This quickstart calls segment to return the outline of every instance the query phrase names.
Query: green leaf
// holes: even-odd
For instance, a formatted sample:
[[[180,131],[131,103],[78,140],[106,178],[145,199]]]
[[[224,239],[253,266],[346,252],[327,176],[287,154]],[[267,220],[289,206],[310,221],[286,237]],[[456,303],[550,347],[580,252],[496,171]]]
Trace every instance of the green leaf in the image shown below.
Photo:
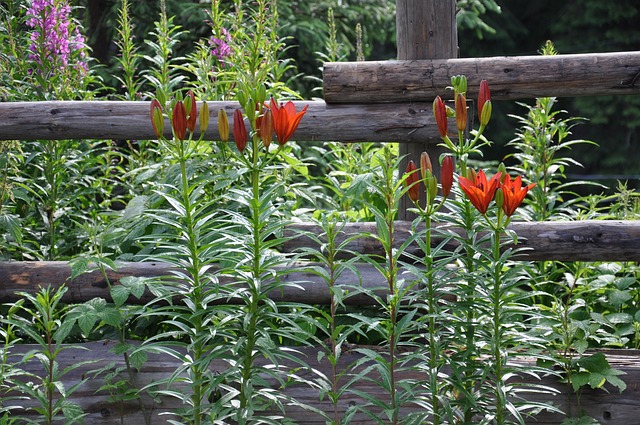
[[[0,214],[0,228],[4,228],[7,232],[8,231],[12,238],[18,245],[22,245],[22,226],[19,220],[15,216],[7,214]]]
[[[119,309],[110,307],[106,307],[98,313],[98,317],[106,324],[110,326],[117,327],[121,325],[122,321],[121,314]]]
[[[115,305],[118,307],[122,306],[127,300],[130,295],[130,289],[128,286],[120,284],[122,285],[112,285],[110,293]]]

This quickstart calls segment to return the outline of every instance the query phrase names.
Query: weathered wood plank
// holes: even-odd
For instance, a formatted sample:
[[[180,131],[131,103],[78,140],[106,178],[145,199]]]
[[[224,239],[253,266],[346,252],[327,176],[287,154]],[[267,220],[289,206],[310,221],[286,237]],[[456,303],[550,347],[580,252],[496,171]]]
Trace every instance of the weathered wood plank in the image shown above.
[[[551,401],[564,412],[577,414],[581,411],[610,425],[626,425],[636,423],[640,405],[637,382],[640,382],[639,351],[631,350],[611,350],[606,353],[611,366],[626,372],[620,377],[628,384],[628,389],[621,394],[614,390],[608,393],[602,390],[584,389],[579,400],[566,385],[559,383],[557,377],[548,376],[539,381],[528,378],[523,382],[541,383],[557,389],[558,394],[552,395],[546,394],[532,395],[532,399],[540,401]],[[88,414],[84,423],[112,425],[121,424],[139,425],[145,421],[139,401],[131,400],[121,403],[110,400],[107,392],[98,390],[103,383],[100,377],[90,379],[71,395],[70,400],[79,404]],[[109,351],[115,346],[115,341],[102,341],[81,344],[86,350],[73,349],[62,351],[58,359],[60,368],[85,361],[97,361],[92,364],[84,365],[68,374],[63,381],[66,388],[89,376],[93,377],[92,371],[113,363],[115,367],[124,367],[123,357]],[[181,365],[176,359],[156,354],[150,354],[149,360],[133,378],[133,384],[138,388],[165,378]],[[171,415],[159,415],[163,412],[171,412],[181,405],[176,399],[162,397],[154,401],[149,396],[142,396],[142,405],[152,424],[162,424],[171,419]],[[332,411],[327,396],[320,400],[318,390],[303,384],[294,384],[285,389],[284,393],[294,397],[298,400],[326,412]],[[297,348],[300,357],[311,367],[330,377],[330,367],[326,359],[317,362],[318,347]],[[289,408],[286,417],[304,425],[324,424],[325,420],[319,415],[311,412]],[[561,415],[543,412],[526,423],[542,425],[557,425],[565,418]],[[353,345],[343,351],[339,365],[339,370],[347,368],[360,358]],[[387,397],[380,388],[367,381],[357,381],[352,388],[372,394],[382,399]],[[363,400],[348,392],[339,402],[339,412],[343,415],[349,405],[358,405]],[[17,360],[19,355],[37,347],[30,345],[18,345],[12,351],[12,360]],[[42,374],[41,366],[34,359],[22,367],[28,372]],[[359,425],[367,425],[373,422],[358,414],[351,423]],[[298,375],[311,382],[318,377],[309,371],[297,371]],[[19,405],[26,408],[34,406],[34,400],[21,400],[8,405]],[[223,370],[228,366],[222,361],[215,361],[212,370]],[[406,377],[421,379],[426,378],[418,372],[410,372]],[[280,366],[286,370],[289,365],[285,362]],[[416,408],[407,406],[406,411]]]
[[[527,260],[586,261],[640,261],[640,221],[584,220],[585,221],[512,222],[508,227],[518,235],[518,247],[525,249],[518,253],[518,259]],[[347,244],[346,249],[366,255],[382,255],[382,247],[373,238],[358,238]],[[339,239],[340,242],[355,234],[370,234],[376,232],[375,222],[348,223]],[[395,241],[398,248],[407,239],[411,231],[411,223],[400,221],[395,224]],[[460,230],[446,224],[434,225],[433,240],[434,247],[441,242],[444,234],[452,232],[460,234]],[[313,242],[302,234],[297,237],[288,239],[283,250],[290,252],[304,246],[310,246]],[[287,235],[291,236],[300,232],[321,233],[320,227],[309,224],[297,224],[287,229]],[[418,248],[414,245],[408,248],[408,252],[419,253]],[[454,249],[456,245],[452,243],[449,248]]]
[[[457,57],[458,49],[456,14],[456,0],[427,1],[421,0],[396,0],[396,41],[398,53],[397,58],[402,61],[409,60],[444,59]],[[413,143],[400,144],[398,157],[417,160],[423,151],[428,151],[432,158],[437,159],[445,152],[445,148],[438,145],[427,147],[428,140],[417,140]],[[415,214],[410,211],[412,204],[408,197],[403,197],[400,202],[398,216],[399,220],[411,220],[415,218]],[[439,175],[440,171],[439,161],[433,160],[433,175]],[[425,203],[426,191],[419,191],[421,205]],[[406,166],[403,162],[400,166],[402,173]],[[469,119],[472,119],[471,113]]]
[[[640,221],[597,221],[526,223],[512,223],[509,228],[517,233],[520,247],[525,248],[517,257],[526,260],[593,261],[640,261]],[[109,298],[107,282],[98,271],[83,274],[70,281],[71,267],[65,262],[0,262],[0,301],[9,302],[18,298],[17,292],[34,292],[43,286],[58,287],[66,282],[69,289],[65,295],[65,302],[83,302],[96,297]],[[296,284],[270,295],[275,300],[315,304],[330,304],[330,295],[325,281],[308,269],[299,269],[300,264],[293,264],[290,272],[283,276],[283,281]],[[383,294],[386,286],[384,280],[374,268],[367,264],[358,264],[359,275],[346,271],[336,283],[352,290],[357,287]],[[117,285],[124,276],[154,277],[171,275],[173,269],[167,264],[155,262],[121,263],[118,269],[107,273],[110,282]],[[307,231],[317,235],[323,232],[315,225],[297,224],[286,229],[286,235],[291,237],[282,249],[287,252],[293,252],[302,247],[313,246],[313,241],[304,235]],[[344,247],[348,250],[366,255],[383,255],[382,247],[370,237],[356,238]],[[355,234],[365,234],[377,231],[373,223],[351,223],[338,238],[338,243]],[[396,222],[396,248],[405,241],[411,232],[411,224],[406,222]],[[347,305],[368,305],[372,303],[371,298],[361,293],[353,295],[346,300]],[[440,226],[434,233],[434,246],[442,240],[443,232],[459,232],[454,228]],[[147,292],[140,300],[130,299],[130,303],[147,303],[154,297]],[[421,255],[416,245],[408,247],[408,252]],[[455,249],[455,244],[451,243],[448,248]]]
[[[82,302],[98,297],[111,300],[107,282],[98,269],[70,279],[72,269],[67,262],[61,261],[33,262],[16,262],[0,262],[0,303],[11,302],[20,298],[18,292],[35,293],[40,288],[50,286],[55,289],[66,283],[67,291],[63,298],[65,302],[73,303]],[[270,298],[280,301],[327,305],[331,300],[327,284],[320,276],[314,274],[309,264],[302,270],[294,270],[301,265],[291,265],[291,271],[282,277],[283,282],[295,283],[295,286],[287,286],[271,293]],[[386,286],[384,279],[372,266],[363,264],[358,267],[358,275],[346,270],[335,283],[347,290],[351,288],[352,295],[345,299],[345,303],[351,305],[372,305],[372,299],[363,293],[354,293],[354,288],[373,291],[379,295],[384,293]],[[111,285],[120,285],[120,279],[129,276],[155,278],[153,277],[171,276],[174,270],[170,265],[157,262],[132,262],[119,264],[118,270],[107,270],[107,276]],[[143,304],[153,300],[154,296],[148,291],[139,299],[132,297],[127,301],[131,304]],[[226,303],[240,303],[240,300],[226,298],[219,301]],[[220,283],[233,283],[228,278],[220,277]]]
[[[562,97],[605,95],[640,95],[640,50],[630,52],[577,54],[550,56],[530,56],[394,61],[324,63],[324,95],[326,103],[358,103],[362,104],[380,102],[432,102],[436,96],[451,96],[452,92],[445,88],[451,85],[451,75],[466,75],[468,79],[468,95],[476,98],[480,80],[485,79],[489,82],[492,98],[497,100],[530,98],[551,96]]]
[[[149,115],[150,102],[100,101],[83,102],[79,101],[45,101],[41,102],[16,102],[0,103],[0,140],[14,140],[109,139],[132,140],[155,139]],[[433,116],[431,102],[378,105],[328,105],[322,100],[295,102],[299,110],[305,105],[310,106],[293,138],[298,141],[333,141],[350,142],[379,141],[383,142],[438,141],[439,137]],[[238,102],[224,102],[208,102],[210,113],[209,130],[205,133],[208,140],[219,140],[217,117],[218,109],[226,109],[232,124],[234,110],[239,107]],[[171,136],[169,123],[166,119],[165,134]]]

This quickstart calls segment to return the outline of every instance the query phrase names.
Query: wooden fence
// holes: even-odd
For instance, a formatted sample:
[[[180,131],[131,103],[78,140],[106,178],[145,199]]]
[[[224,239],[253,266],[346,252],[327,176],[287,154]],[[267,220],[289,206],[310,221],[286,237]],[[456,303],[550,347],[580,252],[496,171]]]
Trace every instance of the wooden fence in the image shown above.
[[[531,98],[541,96],[571,96],[615,94],[640,94],[640,52],[556,56],[552,57],[512,57],[469,59],[448,58],[457,41],[451,18],[452,1],[420,0],[398,0],[398,43],[401,61],[353,63],[328,63],[324,65],[325,101],[297,102],[310,107],[295,136],[298,142],[332,140],[345,142],[388,141],[423,147],[439,140],[430,104],[436,95],[445,95],[452,75],[465,74],[469,79],[469,92],[472,96],[480,78],[490,81],[493,99]],[[149,119],[149,102],[51,102],[0,103],[0,140],[115,139],[152,139],[154,135]],[[519,235],[522,260],[599,261],[640,261],[640,221],[578,221],[574,222],[512,223],[511,228]],[[0,262],[0,301],[9,302],[17,298],[16,291],[35,292],[40,285],[68,285],[67,302],[82,302],[97,297],[109,298],[106,281],[97,273],[88,273],[69,281],[70,271],[68,264],[60,262]],[[586,413],[609,424],[635,423],[639,411],[637,353],[628,351],[608,355],[612,365],[628,373],[623,378],[630,388],[621,395],[588,390],[582,394],[582,407]],[[90,381],[74,397],[88,413],[85,423],[117,424],[122,413],[128,425],[143,419],[137,403],[115,403],[103,394],[95,395],[100,382]],[[310,274],[296,271],[288,275],[292,281],[303,282],[302,287],[273,295],[277,299],[318,304],[328,303],[330,298],[325,282]],[[122,363],[121,356],[114,356],[108,351],[113,341],[82,344],[87,350],[65,350],[60,367],[100,356],[99,364]],[[169,266],[157,263],[128,263],[109,273],[109,280],[116,285],[123,276],[159,276],[168,274]],[[178,366],[167,357],[152,357],[135,379],[141,386],[165,376]],[[568,413],[577,406],[575,398],[566,387],[548,378],[545,383],[556,386],[560,392],[555,402]],[[205,136],[214,139],[218,136],[215,117],[219,108],[231,111],[240,106],[235,102],[210,102],[211,124]],[[322,409],[329,408],[329,400],[321,401],[296,386],[289,389],[296,398]],[[349,246],[351,250],[365,254],[380,253],[380,247],[368,239],[357,239]],[[382,286],[381,277],[363,265],[360,270],[369,289]],[[177,406],[165,398],[161,404],[146,398],[143,402],[147,412],[170,409]],[[407,14],[424,14],[425,20],[415,20],[417,25],[430,25],[431,30],[420,32],[406,26]],[[291,411],[290,418],[305,424],[317,423],[307,412]],[[550,414],[536,417],[536,424],[559,424],[563,416]],[[288,252],[312,242],[296,237],[281,249]],[[88,368],[79,368],[68,378],[71,384],[86,375]],[[346,232],[371,231],[370,224],[352,224]],[[398,222],[399,241],[409,229],[409,222]],[[428,51],[426,57],[410,49],[420,44],[421,38]],[[357,353],[346,351],[341,360],[345,365],[356,359]],[[368,304],[370,300],[360,295],[349,300],[354,304]],[[343,411],[358,399],[346,398],[340,402]],[[291,226],[287,231],[310,230],[309,225]],[[345,275],[339,284],[351,284],[356,277]],[[301,355],[316,359],[314,349],[306,349]],[[436,50],[444,38],[449,50]],[[439,14],[448,17],[443,22],[430,19]],[[147,294],[140,300],[131,302],[149,302],[151,295]],[[24,353],[32,347],[20,345],[19,350]],[[364,419],[357,419],[356,424],[367,423]],[[313,365],[322,370],[327,364]],[[167,122],[166,134],[171,135]]]

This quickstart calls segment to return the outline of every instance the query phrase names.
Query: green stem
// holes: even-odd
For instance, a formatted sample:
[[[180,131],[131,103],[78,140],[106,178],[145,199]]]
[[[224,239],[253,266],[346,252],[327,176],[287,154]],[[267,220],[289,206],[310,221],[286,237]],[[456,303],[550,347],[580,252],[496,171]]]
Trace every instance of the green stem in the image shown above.
[[[505,396],[503,386],[503,380],[504,376],[503,365],[504,360],[502,352],[501,304],[502,296],[501,280],[502,264],[500,260],[501,228],[499,224],[494,230],[493,240],[494,280],[494,284],[492,297],[493,301],[493,347],[495,382],[495,399],[496,412],[495,423],[498,425],[504,424],[505,420],[504,412],[505,408],[504,402]],[[500,221],[500,211],[498,219]]]
[[[436,336],[436,299],[434,275],[433,259],[431,251],[431,232],[432,222],[430,213],[426,212],[425,217],[426,232],[425,239],[425,261],[427,281],[427,294],[429,314],[428,322],[429,336],[429,378],[433,416],[432,425],[440,425],[440,413],[438,397],[439,393],[438,376],[438,369],[439,357],[438,342]]]
[[[202,291],[200,275],[201,265],[197,237],[190,198],[190,191],[187,167],[189,141],[178,141],[178,150],[181,175],[181,190],[182,202],[185,208],[184,217],[184,224],[187,236],[188,251],[192,265],[187,269],[193,280],[193,287],[188,296],[195,308],[202,308]],[[204,352],[202,341],[199,337],[203,331],[202,316],[195,311],[191,318],[191,324],[193,328],[192,340],[193,346],[193,362],[190,368],[192,376],[192,392],[191,399],[193,410],[193,425],[201,425],[203,412],[202,402],[203,394],[203,371],[200,365]]]
[[[240,411],[239,424],[245,424],[248,418],[245,413],[252,395],[250,383],[253,372],[253,361],[254,357],[253,353],[256,341],[257,321],[258,310],[261,293],[261,246],[262,238],[261,231],[262,227],[260,221],[260,171],[258,162],[259,156],[259,144],[257,139],[254,135],[252,146],[252,165],[251,174],[252,196],[251,209],[253,241],[252,278],[248,285],[251,296],[248,308],[249,321],[247,330],[246,343],[242,373],[242,379],[240,395]]]
[[[475,288],[473,278],[469,278],[466,283],[465,294],[466,338],[466,348],[464,356],[464,360],[467,365],[471,365],[475,360],[475,313],[474,309],[475,301]],[[464,209],[465,228],[467,232],[467,239],[468,243],[465,249],[465,255],[463,258],[466,272],[470,277],[474,268],[473,263],[474,250],[471,244],[472,230],[474,225],[472,205],[469,201],[465,199]],[[465,387],[471,395],[474,385],[473,368],[465,368]],[[464,408],[464,423],[472,423],[474,414],[470,403]]]

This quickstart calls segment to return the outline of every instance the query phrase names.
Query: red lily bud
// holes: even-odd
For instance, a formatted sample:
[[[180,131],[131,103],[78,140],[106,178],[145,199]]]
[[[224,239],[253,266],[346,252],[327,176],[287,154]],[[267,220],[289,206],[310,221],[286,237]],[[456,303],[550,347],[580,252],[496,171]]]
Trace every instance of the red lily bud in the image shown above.
[[[491,110],[492,108],[490,98],[490,92],[487,80],[482,80],[480,84],[479,94],[478,99],[478,112],[480,119],[480,125],[486,126],[489,121],[491,114]],[[485,106],[488,108],[485,110]]]
[[[407,163],[406,172],[407,175],[404,181],[405,185],[407,188],[407,193],[409,197],[413,202],[417,202],[419,198],[419,181],[416,164],[411,160]]]
[[[218,129],[221,142],[228,142],[229,132],[229,120],[228,115],[224,109],[219,109],[218,114]]]
[[[454,164],[452,156],[446,154],[442,161],[441,170],[441,174],[440,178],[442,186],[442,192],[444,197],[447,197],[450,193],[453,183]]]
[[[446,107],[443,101],[440,96],[437,96],[433,104],[433,109],[440,136],[443,138],[447,135],[447,131],[448,123],[447,118]]]
[[[157,138],[161,138],[164,130],[164,117],[162,107],[157,99],[153,99],[151,103],[150,115],[153,129],[155,134],[156,134]]]
[[[187,121],[185,105],[182,101],[177,101],[174,106],[173,110],[172,123],[173,128],[175,137],[181,141],[185,139],[187,130]]]
[[[463,132],[465,130],[467,123],[467,114],[466,99],[464,94],[458,94],[455,100],[456,118],[456,125],[459,132]]]
[[[241,109],[236,109],[234,114],[233,127],[233,131],[235,143],[238,151],[242,153],[246,147],[247,141],[247,133]]]
[[[187,121],[187,126],[188,130],[192,133],[195,131],[196,121],[198,115],[196,102],[194,94],[192,90],[189,90],[185,99],[185,109],[188,116]]]
[[[268,149],[272,140],[273,131],[273,115],[271,110],[267,108],[259,120],[259,134],[261,138],[266,149]]]
[[[425,181],[432,176],[433,170],[431,161],[429,156],[427,152],[422,152],[420,159],[420,165],[422,177]]]

